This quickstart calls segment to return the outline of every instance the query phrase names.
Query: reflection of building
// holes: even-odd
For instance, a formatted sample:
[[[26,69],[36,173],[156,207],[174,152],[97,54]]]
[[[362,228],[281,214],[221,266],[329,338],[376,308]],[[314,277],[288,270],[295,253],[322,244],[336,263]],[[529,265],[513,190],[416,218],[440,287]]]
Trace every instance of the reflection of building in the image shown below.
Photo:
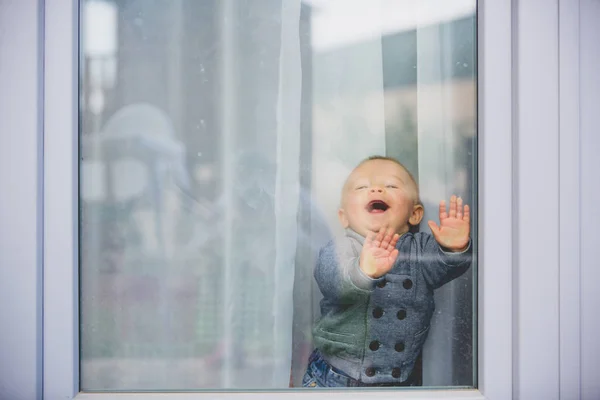
[[[313,144],[314,177],[329,175],[329,179],[314,179],[313,192],[330,218],[330,224],[336,226],[335,213],[339,199],[337,190],[332,193],[331,182],[342,182],[349,169],[365,156],[365,149],[384,152],[401,160],[421,182],[421,196],[426,208],[426,218],[436,218],[437,202],[447,194],[457,192],[471,205],[477,205],[474,191],[476,142],[475,16],[468,17],[368,39],[315,54],[313,65],[314,82],[313,135],[320,139]],[[473,319],[472,273],[441,289],[436,296],[438,314],[425,350],[424,383],[438,385],[471,384],[473,377],[472,327]]]
[[[145,0],[114,0],[117,12],[117,44],[114,55],[114,84],[102,86],[104,105],[100,113],[93,112],[91,98],[83,102],[82,129],[84,135],[99,135],[98,131],[116,111],[132,103],[150,103],[167,113],[173,124],[176,139],[184,144],[186,168],[196,177],[186,195],[209,210],[204,224],[187,220],[178,208],[173,215],[183,244],[192,233],[194,225],[210,231],[223,222],[216,211],[226,189],[223,182],[222,106],[224,89],[222,18],[220,0],[198,1],[149,2]],[[219,294],[224,285],[232,285],[232,292],[241,293],[235,306],[243,309],[235,333],[253,338],[240,344],[238,350],[268,358],[270,337],[257,336],[261,312],[271,302],[269,287],[277,283],[254,268],[241,268],[234,282],[226,282],[219,274],[224,257],[209,240],[193,253],[167,261],[154,259],[136,247],[136,242],[130,238],[124,251],[122,242],[115,243],[118,265],[107,269],[98,259],[82,257],[82,322],[102,331],[85,336],[89,330],[83,330],[84,360],[87,352],[94,357],[118,356],[135,358],[152,354],[158,357],[219,357],[223,315]],[[379,138],[389,155],[400,157],[418,175],[418,132],[424,120],[438,120],[436,108],[426,108],[419,97],[439,88],[440,81],[423,81],[429,65],[422,62],[416,31],[394,33],[375,41],[381,55],[380,86],[372,86],[368,76],[360,83],[356,78],[364,75],[360,63],[353,63],[374,42],[360,42],[324,52],[313,52],[310,48],[310,10],[305,6],[300,23],[303,71],[300,184],[328,209],[334,202],[330,187],[323,191],[317,174],[325,162],[337,157],[344,166],[351,165],[360,147],[345,144],[360,141],[369,130],[374,109],[382,134]],[[235,80],[235,107],[238,124],[227,150],[236,155],[240,150],[251,148],[272,164],[275,147],[277,88],[273,86],[273,77],[279,74],[280,29],[278,17],[282,13],[277,4],[240,2],[233,37],[238,62],[232,69],[230,78]],[[449,116],[453,123],[467,125],[465,140],[472,149],[475,104],[474,59],[474,17],[439,25],[447,41],[443,52],[430,49],[426,61],[445,69],[441,76],[456,105]],[[99,224],[86,229],[99,231],[108,237],[127,230],[127,217],[115,218],[115,212],[128,213],[113,203],[107,209],[113,221],[91,213],[84,203],[82,219]],[[90,68],[99,61],[89,58],[84,63],[83,96],[93,93]],[[249,218],[235,239],[244,240],[257,222]],[[470,385],[469,371],[458,372],[456,379],[463,384]],[[465,307],[462,326],[470,330],[470,307]],[[274,232],[263,232],[261,237],[270,245],[275,241]],[[310,210],[303,209],[303,224],[310,224]],[[102,347],[86,349],[86,343],[97,344],[100,337],[104,341]],[[171,309],[157,313],[168,297]],[[167,287],[166,297],[147,293],[160,291]],[[469,362],[459,358],[456,364],[471,366]],[[300,247],[299,258],[311,251]],[[469,330],[462,341],[472,343]],[[273,210],[268,210],[262,218],[272,218]],[[456,156],[457,163],[473,159]],[[245,293],[246,284],[257,290]],[[418,34],[433,34],[422,28]],[[141,228],[141,241],[147,231]],[[104,246],[98,253],[110,252]],[[262,174],[256,170],[249,178]],[[264,146],[256,149],[255,142]]]
[[[88,97],[94,90],[91,67],[99,62],[94,54],[84,61],[82,128],[84,136],[102,136],[101,129],[115,112],[132,103],[149,103],[167,113],[173,123],[176,139],[184,144],[187,168],[195,178],[189,190],[178,192],[179,197],[193,201],[185,207],[205,210],[197,220],[191,220],[179,203],[173,210],[172,219],[178,224],[178,245],[185,247],[195,230],[202,234],[209,233],[195,242],[196,248],[177,249],[175,257],[165,260],[141,249],[149,229],[138,229],[139,241],[127,236],[109,248],[107,244],[117,231],[122,235],[135,230],[130,226],[141,211],[148,208],[146,197],[136,203],[137,210],[125,209],[118,202],[103,205],[105,216],[82,201],[82,220],[90,222],[82,231],[82,345],[84,387],[119,385],[119,381],[103,376],[94,377],[93,368],[86,369],[86,361],[107,357],[116,359],[115,365],[133,359],[163,359],[202,358],[208,365],[204,376],[190,377],[189,387],[213,387],[218,382],[224,355],[224,319],[229,306],[221,299],[225,287],[238,295],[232,307],[240,311],[229,330],[233,331],[235,367],[245,374],[237,384],[244,387],[244,379],[252,381],[252,362],[269,362],[273,338],[262,335],[265,311],[269,306],[273,276],[265,274],[253,265],[237,265],[239,272],[233,279],[223,279],[223,245],[218,241],[224,203],[223,173],[222,107],[224,87],[222,28],[222,1],[182,1],[155,3],[131,0],[113,2],[117,8],[118,45],[113,55],[116,65],[115,86],[103,86],[104,107],[99,114]],[[279,71],[280,28],[277,16],[282,13],[277,4],[264,4],[260,7],[238,3],[240,19],[234,23],[233,39],[236,55],[244,63],[235,66],[230,79],[235,79],[236,97],[236,118],[242,126],[235,131],[228,149],[235,158],[241,150],[253,150],[271,164],[276,142],[270,138],[278,128],[273,105],[277,103],[277,87],[272,84]],[[273,215],[271,209],[260,220],[246,218],[235,232],[234,243],[244,242],[252,225],[257,226]],[[261,236],[267,248],[272,247],[275,232],[263,232]],[[91,254],[116,254],[109,269],[105,260]],[[246,181],[262,173],[245,169]],[[92,232],[100,233],[106,239],[91,241]],[[251,148],[258,140],[265,146],[258,149]],[[91,243],[99,243],[100,248],[90,252]],[[172,377],[170,384],[176,384],[179,378]],[[83,180],[92,178],[84,172]],[[139,381],[140,385],[157,383]],[[243,291],[248,284],[253,290]]]

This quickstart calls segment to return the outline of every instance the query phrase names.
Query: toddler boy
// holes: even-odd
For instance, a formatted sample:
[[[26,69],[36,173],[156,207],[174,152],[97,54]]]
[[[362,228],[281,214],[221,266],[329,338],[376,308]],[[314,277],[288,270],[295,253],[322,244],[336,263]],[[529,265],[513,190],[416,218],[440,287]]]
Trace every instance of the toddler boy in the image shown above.
[[[430,220],[428,224],[432,233],[409,233],[410,226],[419,226],[424,211],[419,199],[418,186],[411,175],[399,161],[388,157],[373,156],[363,161],[352,171],[344,185],[338,217],[346,232],[344,237],[330,242],[320,251],[314,275],[323,297],[321,304],[321,317],[312,331],[316,349],[311,355],[303,381],[304,387],[411,386],[416,384],[413,369],[428,334],[434,307],[433,290],[462,275],[471,265],[470,212],[468,205],[463,206],[462,199],[452,195],[448,210],[444,201],[440,202],[439,211],[440,226]]]

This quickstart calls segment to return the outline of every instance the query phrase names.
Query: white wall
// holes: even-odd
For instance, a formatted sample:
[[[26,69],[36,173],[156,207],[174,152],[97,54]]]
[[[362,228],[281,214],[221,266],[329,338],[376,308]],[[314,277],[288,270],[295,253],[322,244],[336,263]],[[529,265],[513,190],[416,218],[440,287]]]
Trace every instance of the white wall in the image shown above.
[[[513,398],[528,399],[599,399],[600,343],[598,339],[600,298],[597,287],[599,281],[600,239],[597,228],[600,223],[600,213],[596,205],[600,200],[600,157],[600,139],[597,133],[600,122],[600,44],[600,2],[596,0],[538,0],[517,2],[513,18],[515,82],[513,95],[514,107],[513,139],[516,156],[513,168],[515,195],[515,231],[516,236],[513,268],[515,280]]]
[[[600,325],[600,292],[597,287],[600,282],[600,236],[598,228],[600,224],[600,155],[600,41],[600,0],[581,0],[580,21],[580,114],[580,194],[564,201],[574,204],[579,201],[581,235],[580,248],[581,270],[580,274],[581,290],[581,319],[580,323],[581,335],[581,387],[582,399],[591,400],[600,398],[600,341],[599,337]]]

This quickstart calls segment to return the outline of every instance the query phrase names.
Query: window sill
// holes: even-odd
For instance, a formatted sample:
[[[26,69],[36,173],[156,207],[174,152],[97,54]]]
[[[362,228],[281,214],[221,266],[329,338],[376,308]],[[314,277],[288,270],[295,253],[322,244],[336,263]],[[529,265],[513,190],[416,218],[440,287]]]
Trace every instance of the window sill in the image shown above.
[[[226,392],[178,393],[79,393],[74,400],[109,400],[132,399],[145,399],[149,398],[187,400],[191,399],[210,400],[270,400],[281,399],[282,395],[296,400],[307,399],[315,399],[315,395],[318,394],[318,398],[326,400],[374,400],[421,399],[482,400],[486,399],[482,393],[477,389],[459,390],[416,390],[412,389],[404,390],[393,389],[367,390],[359,390],[330,391],[326,390],[299,390],[245,393]]]

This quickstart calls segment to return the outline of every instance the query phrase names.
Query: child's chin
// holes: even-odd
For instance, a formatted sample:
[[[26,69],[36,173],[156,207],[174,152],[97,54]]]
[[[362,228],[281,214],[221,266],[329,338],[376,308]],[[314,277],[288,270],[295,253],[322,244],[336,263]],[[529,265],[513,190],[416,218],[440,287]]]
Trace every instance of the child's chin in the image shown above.
[[[376,232],[379,232],[380,229],[386,226],[390,226],[383,220],[376,221],[378,220],[374,221],[371,221],[371,223],[369,226],[369,230]]]
[[[383,227],[383,224],[376,224],[378,225],[374,225],[369,228],[369,230],[376,233],[380,231],[379,230]]]
[[[383,224],[377,224],[379,225],[374,225],[369,227],[367,230],[368,232],[377,234],[383,226]]]
[[[388,225],[387,225],[383,223],[379,224],[376,224],[372,225],[369,229],[369,231],[376,233],[378,233],[382,227],[387,226],[388,230],[390,228],[394,229],[394,233],[398,233],[403,231],[407,231],[409,229],[403,229],[402,227],[392,226],[388,224]]]

